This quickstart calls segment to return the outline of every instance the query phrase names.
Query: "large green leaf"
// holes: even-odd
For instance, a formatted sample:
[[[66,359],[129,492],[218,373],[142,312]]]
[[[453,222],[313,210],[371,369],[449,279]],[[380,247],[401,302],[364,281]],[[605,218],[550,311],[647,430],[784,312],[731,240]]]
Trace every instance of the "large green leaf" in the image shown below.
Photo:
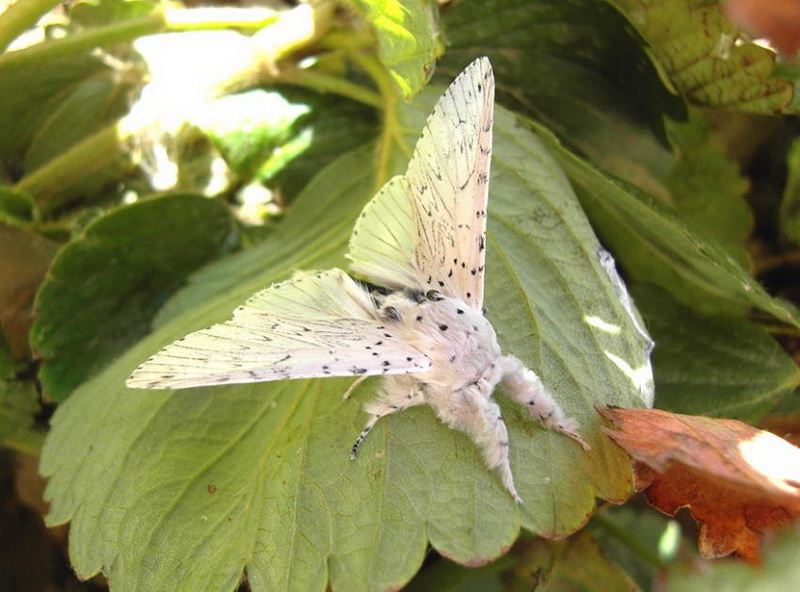
[[[36,320],[31,331],[31,343],[42,359],[39,377],[45,394],[57,401],[63,400],[72,390],[98,371],[142,336],[143,328],[169,295],[181,285],[186,276],[210,260],[231,249],[236,240],[233,220],[225,205],[202,197],[188,195],[166,195],[115,210],[91,223],[80,238],[64,247],[53,262],[49,274],[38,293]]]
[[[432,71],[432,64],[443,48],[438,42],[438,3],[432,0],[352,0],[356,7],[373,26],[378,40],[378,51],[380,59],[389,70],[390,74],[405,98],[410,98],[417,94],[426,84]]]
[[[702,315],[677,303],[666,293],[651,286],[637,286],[634,295],[657,345],[653,355],[658,407],[678,413],[730,417],[753,422],[800,385],[800,372],[790,356],[763,329],[740,317]]]
[[[666,289],[679,301],[699,311],[709,313],[742,313],[750,306],[758,308],[789,324],[800,326],[800,314],[794,306],[771,296],[713,239],[679,219],[649,196],[629,185],[608,175],[563,147],[557,139],[543,126],[529,122],[545,141],[571,180],[581,203],[604,242],[618,255],[621,265],[633,279],[652,282]]]
[[[369,167],[372,146],[343,156],[309,184],[277,231],[256,248],[214,266],[182,294],[161,328],[76,392],[56,413],[42,459],[42,471],[51,477],[46,496],[53,502],[49,523],[71,522],[71,557],[77,572],[86,577],[103,569],[124,590],[233,589],[244,568],[253,590],[324,590],[329,581],[334,591],[380,590],[400,587],[419,569],[429,543],[456,562],[480,564],[500,555],[516,538],[521,527],[550,536],[565,535],[584,524],[597,498],[620,501],[628,495],[632,482],[627,458],[599,433],[594,404],[636,406],[649,397],[648,384],[634,377],[647,363],[647,348],[597,256],[599,246],[564,176],[540,142],[500,108],[495,118],[495,141],[488,230],[487,305],[502,346],[540,373],[593,446],[589,455],[568,439],[545,431],[525,417],[522,409],[501,399],[510,432],[513,468],[524,505],[516,506],[495,475],[487,471],[475,446],[462,434],[443,427],[428,408],[415,408],[384,420],[374,430],[356,463],[346,461],[350,445],[366,420],[360,404],[374,396],[377,380],[366,381],[348,402],[340,398],[350,381],[342,379],[277,382],[171,392],[129,391],[122,386],[132,368],[157,349],[184,334],[227,317],[248,294],[296,270],[344,265],[343,253],[352,225],[374,183]],[[404,124],[421,121],[442,89],[435,90],[404,112]]]
[[[742,40],[740,32],[722,11],[719,1],[697,2],[693,0],[608,0],[626,11],[634,24],[651,45],[651,51],[679,90],[691,102],[700,106],[732,109],[760,113],[781,112],[789,106],[794,94],[793,84],[788,80],[771,77],[775,68],[776,56],[774,52],[752,42]]]
[[[638,36],[619,12],[604,2],[589,0],[566,2],[559,0],[488,0],[480,2],[463,2],[448,11],[444,19],[451,47],[442,61],[442,68],[454,73],[460,70],[476,52],[488,55],[498,76],[498,94],[509,104],[545,123],[561,137],[596,161],[616,164],[611,168],[632,170],[642,166],[641,153],[654,160],[669,158],[663,121],[665,113],[682,120],[685,107],[664,84]],[[631,157],[631,145],[635,145],[638,162]]]
[[[20,174],[24,158],[40,126],[50,117],[61,108],[62,102],[80,90],[86,82],[109,71],[99,58],[87,55],[68,58],[50,60],[40,64],[35,68],[11,68],[3,72],[3,82],[0,86],[0,104],[4,105],[0,113],[0,161],[16,176]]]

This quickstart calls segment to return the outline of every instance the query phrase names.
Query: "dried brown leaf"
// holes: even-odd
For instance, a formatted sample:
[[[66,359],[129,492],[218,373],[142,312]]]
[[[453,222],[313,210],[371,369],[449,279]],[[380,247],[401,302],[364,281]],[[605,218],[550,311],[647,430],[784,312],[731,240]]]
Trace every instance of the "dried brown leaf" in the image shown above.
[[[670,515],[686,506],[700,525],[699,550],[704,557],[719,557],[735,552],[747,561],[758,562],[761,537],[766,533],[800,518],[800,450],[781,438],[738,421],[674,414],[658,410],[630,409],[601,409],[601,413],[614,427],[607,434],[635,460],[636,487],[654,507]]]

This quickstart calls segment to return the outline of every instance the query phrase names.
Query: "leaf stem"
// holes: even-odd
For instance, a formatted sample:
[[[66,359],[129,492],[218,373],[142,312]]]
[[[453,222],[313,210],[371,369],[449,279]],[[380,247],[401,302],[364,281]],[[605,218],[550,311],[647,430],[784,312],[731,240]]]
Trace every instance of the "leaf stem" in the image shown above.
[[[273,81],[278,84],[282,83],[311,89],[321,93],[331,93],[346,97],[372,107],[380,109],[384,103],[380,95],[362,86],[339,77],[330,76],[319,72],[297,68],[283,69]]]
[[[100,47],[106,47],[130,42],[143,36],[166,32],[179,32],[236,28],[260,29],[252,38],[259,49],[275,61],[284,57],[299,47],[306,45],[322,36],[331,25],[334,14],[334,4],[329,0],[319,0],[312,4],[304,4],[283,13],[250,9],[210,9],[206,8],[157,10],[150,14],[91,29],[62,38],[49,40],[30,47],[0,55],[0,71],[4,68],[19,66],[31,67],[53,58],[79,54]],[[20,0],[19,4],[29,0]]]
[[[0,52],[5,51],[12,42],[33,25],[45,14],[59,4],[62,0],[18,0],[0,14]]]
[[[397,89],[385,68],[375,56],[355,52],[350,55],[368,74],[376,83],[382,100],[383,108],[383,124],[378,141],[375,179],[376,183],[375,191],[379,190],[390,178],[390,163],[393,146],[397,143],[400,132],[400,126],[398,118],[398,106],[399,94]]]
[[[59,39],[54,39],[23,49],[6,53],[0,56],[0,70],[15,67],[33,67],[52,59],[86,52],[98,47],[120,44],[131,41],[139,37],[159,32],[165,28],[165,22],[163,13],[157,12],[150,15],[126,20],[109,26],[99,27]]]
[[[124,147],[126,138],[121,138],[116,125],[110,125],[99,132],[74,145],[65,152],[25,176],[14,186],[14,190],[27,192],[31,194],[41,212],[45,215],[68,202],[71,198],[69,191],[63,190],[75,184],[80,180],[107,167],[125,154]]]

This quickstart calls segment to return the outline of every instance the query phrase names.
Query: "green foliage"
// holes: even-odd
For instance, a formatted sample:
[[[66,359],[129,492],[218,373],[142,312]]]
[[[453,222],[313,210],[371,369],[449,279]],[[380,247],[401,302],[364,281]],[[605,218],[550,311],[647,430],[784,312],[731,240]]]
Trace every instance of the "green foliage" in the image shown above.
[[[15,448],[29,452],[37,450],[41,447],[44,437],[43,433],[34,429],[34,421],[33,416],[39,409],[38,397],[35,386],[32,382],[0,379],[0,445]]]
[[[761,113],[779,113],[789,106],[794,94],[793,84],[789,80],[772,77],[776,59],[773,52],[752,42],[739,42],[742,33],[722,12],[719,1],[697,2],[690,0],[611,0],[625,10],[633,23],[648,42],[655,57],[670,79],[687,100],[696,105]]]
[[[236,237],[232,216],[223,205],[199,196],[177,194],[163,196],[115,210],[93,221],[68,245],[60,251],[39,291],[36,304],[37,316],[31,332],[31,343],[43,361],[39,377],[45,395],[57,401],[65,399],[72,390],[97,372],[146,333],[146,323],[189,274],[208,261],[231,249],[235,245]],[[144,249],[138,246],[158,244],[158,249]]]
[[[636,286],[632,293],[642,312],[657,346],[653,354],[659,407],[678,413],[736,418],[748,421],[757,420],[800,385],[800,371],[791,358],[764,330],[740,317],[721,315],[707,316],[677,303],[665,293],[647,286]]]
[[[781,209],[781,223],[782,231],[788,239],[795,243],[800,244],[800,141],[795,140],[789,153],[787,162],[788,172],[788,177],[782,200]]]
[[[441,44],[438,32],[438,17],[437,2],[430,0],[353,0],[353,3],[374,29],[378,42],[378,55],[405,99],[411,98],[421,90],[430,77],[435,59],[441,54]]]
[[[440,18],[436,1],[354,0],[351,11],[335,12],[326,0],[256,19],[218,20],[191,10],[172,21],[153,3],[140,0],[94,0],[73,5],[59,38],[0,55],[0,371],[0,439],[27,452],[42,445],[34,424],[42,396],[59,402],[41,455],[53,525],[70,522],[70,559],[81,578],[104,572],[116,590],[234,590],[245,571],[251,590],[417,590],[647,590],[675,558],[657,549],[668,521],[644,510],[595,508],[595,499],[623,502],[633,489],[629,459],[601,433],[595,405],[649,406],[648,386],[633,378],[653,365],[658,408],[754,421],[787,405],[800,381],[790,350],[800,328],[800,312],[761,285],[750,269],[792,268],[798,253],[763,230],[780,227],[787,242],[798,244],[798,150],[780,152],[792,133],[775,140],[769,150],[789,172],[785,188],[774,189],[769,208],[753,207],[744,198],[761,163],[734,158],[725,137],[734,127],[725,112],[790,112],[793,68],[777,79],[772,53],[749,43],[732,43],[738,34],[714,2],[495,0],[452,3]],[[441,425],[426,407],[382,419],[353,464],[345,459],[379,383],[369,379],[345,402],[345,379],[288,381],[164,392],[126,390],[124,380],[138,363],[186,333],[223,320],[251,294],[302,269],[346,268],[345,248],[359,210],[390,175],[404,171],[418,132],[444,85],[425,87],[439,54],[438,72],[446,83],[474,58],[488,54],[498,80],[487,248],[487,311],[502,345],[541,375],[593,446],[588,455],[566,438],[544,431],[498,393],[510,434],[512,466],[524,505],[516,506],[467,438]],[[223,29],[205,38],[204,61],[172,65],[168,81],[192,72],[210,75],[202,84],[190,77],[159,96],[145,83],[180,52],[136,50],[129,40],[160,31]],[[649,361],[647,344],[598,259],[601,244],[612,252],[657,345]],[[11,41],[53,3],[19,0],[11,17],[0,15],[0,45]],[[737,569],[748,583],[752,572],[724,566],[700,576],[668,570],[670,589],[689,589],[697,577],[727,583]],[[776,589],[793,573],[774,562]],[[168,179],[191,191],[157,193]],[[775,285],[769,287],[791,296],[797,280]],[[772,551],[790,567],[785,542]],[[184,52],[196,38],[179,34]],[[430,548],[447,558],[425,560]],[[746,242],[755,230],[761,249]],[[569,538],[550,543],[532,535]]]
[[[746,267],[749,261],[743,244],[751,230],[752,216],[744,199],[748,184],[740,175],[734,163],[725,156],[721,147],[715,144],[708,122],[694,111],[689,121],[683,124],[675,123],[669,126],[669,134],[676,147],[677,157],[664,181],[674,201],[674,209],[683,220],[699,228],[716,240],[736,259]]]
[[[669,592],[692,592],[698,590],[723,590],[733,592],[758,592],[776,590],[790,590],[795,588],[800,578],[800,533],[795,529],[783,533],[770,542],[769,548],[770,552],[762,565],[752,566],[729,560],[725,560],[710,566],[705,566],[701,573],[684,566],[668,571],[665,588]]]

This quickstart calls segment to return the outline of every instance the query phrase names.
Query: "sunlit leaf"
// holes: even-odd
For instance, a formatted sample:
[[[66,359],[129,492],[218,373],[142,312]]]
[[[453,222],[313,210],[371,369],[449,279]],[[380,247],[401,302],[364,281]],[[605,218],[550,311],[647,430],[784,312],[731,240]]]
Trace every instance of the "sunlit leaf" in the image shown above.
[[[432,64],[442,50],[438,37],[438,3],[431,0],[351,0],[375,29],[378,41],[378,54],[405,98],[410,98],[417,94],[426,84],[432,72]]]

